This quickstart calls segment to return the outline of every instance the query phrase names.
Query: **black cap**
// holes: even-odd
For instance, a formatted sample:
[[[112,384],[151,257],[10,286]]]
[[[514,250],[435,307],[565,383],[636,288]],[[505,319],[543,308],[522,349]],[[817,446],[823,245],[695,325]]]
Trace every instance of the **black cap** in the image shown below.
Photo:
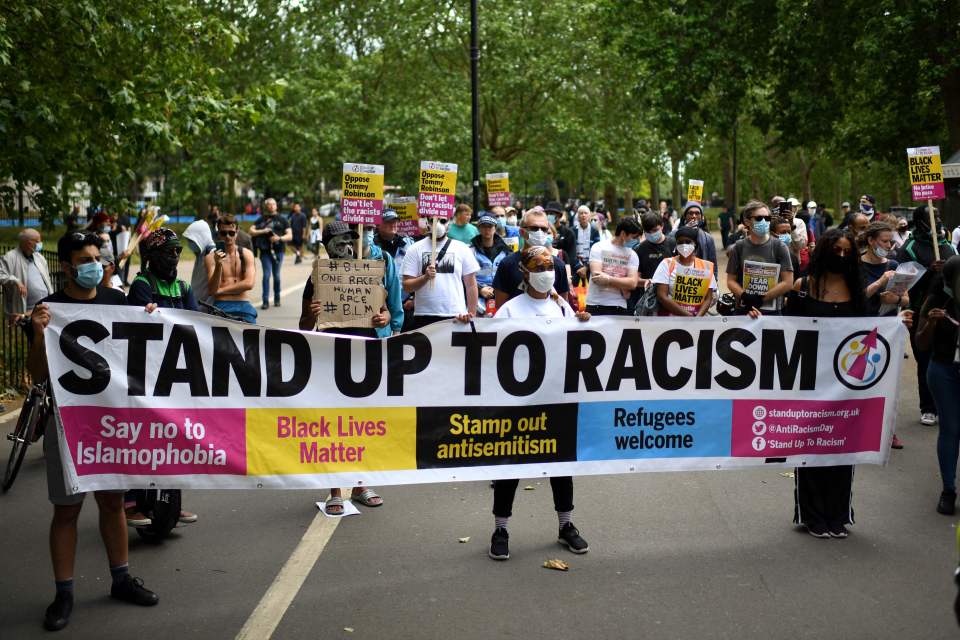
[[[549,201],[544,207],[545,212],[551,213],[562,214],[564,210],[560,202],[554,201]]]
[[[338,220],[330,221],[324,226],[322,236],[322,241],[325,245],[333,237],[345,234],[350,234],[353,239],[359,238],[359,235],[345,222]]]

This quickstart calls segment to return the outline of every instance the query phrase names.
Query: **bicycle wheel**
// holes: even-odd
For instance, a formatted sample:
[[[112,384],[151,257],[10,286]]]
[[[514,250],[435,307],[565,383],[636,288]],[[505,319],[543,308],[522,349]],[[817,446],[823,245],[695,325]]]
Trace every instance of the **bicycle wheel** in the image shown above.
[[[5,470],[2,485],[2,490],[5,494],[13,485],[23,461],[28,447],[32,441],[34,431],[42,408],[41,395],[35,387],[30,392],[21,411],[17,424],[13,432],[6,437],[12,442],[11,449]]]

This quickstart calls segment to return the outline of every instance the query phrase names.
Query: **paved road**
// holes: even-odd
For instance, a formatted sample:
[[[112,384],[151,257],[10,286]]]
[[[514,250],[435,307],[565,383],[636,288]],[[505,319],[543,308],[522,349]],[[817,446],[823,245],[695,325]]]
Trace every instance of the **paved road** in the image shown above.
[[[900,395],[899,432],[907,448],[893,452],[888,467],[859,466],[854,487],[857,524],[848,540],[816,540],[791,526],[793,481],[778,469],[577,478],[575,521],[592,546],[587,556],[572,556],[555,543],[556,522],[547,482],[529,481],[533,491],[520,491],[511,525],[511,561],[496,564],[485,556],[492,526],[491,491],[485,482],[384,488],[385,506],[332,524],[312,504],[323,496],[318,491],[194,491],[186,494],[187,503],[202,519],[159,546],[144,545],[131,533],[131,565],[162,598],[159,607],[146,611],[109,601],[106,562],[96,529],[96,509],[88,505],[81,518],[76,580],[77,606],[65,638],[234,638],[254,614],[247,638],[259,638],[278,619],[273,638],[694,638],[956,638],[957,628],[952,616],[955,520],[934,513],[939,486],[934,448],[937,429],[918,425],[913,360],[905,361]],[[13,491],[0,499],[0,639],[44,637],[39,620],[53,590],[45,537],[49,518],[42,458],[33,450]],[[277,326],[295,327],[299,292],[290,292],[281,308],[263,312],[262,321]],[[551,556],[567,560],[573,568],[566,574],[540,567]],[[288,268],[287,288],[306,277],[307,267]]]

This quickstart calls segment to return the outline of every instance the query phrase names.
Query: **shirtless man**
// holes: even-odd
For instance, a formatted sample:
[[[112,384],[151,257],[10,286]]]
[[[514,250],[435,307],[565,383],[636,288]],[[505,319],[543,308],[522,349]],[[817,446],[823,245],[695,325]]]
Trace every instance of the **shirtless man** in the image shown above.
[[[209,293],[214,299],[215,306],[237,320],[252,324],[256,322],[257,312],[253,305],[247,300],[247,293],[254,287],[255,270],[253,253],[249,249],[237,246],[238,226],[235,217],[230,213],[219,218],[216,224],[218,236],[222,242],[222,250],[219,242],[217,250],[208,254],[204,259],[207,271]]]

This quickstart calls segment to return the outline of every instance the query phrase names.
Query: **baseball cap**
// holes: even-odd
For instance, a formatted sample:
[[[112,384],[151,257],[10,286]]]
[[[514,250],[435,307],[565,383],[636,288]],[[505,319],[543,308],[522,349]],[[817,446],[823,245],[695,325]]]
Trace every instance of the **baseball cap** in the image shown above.
[[[815,201],[810,201],[807,205],[807,209],[816,209],[818,205],[817,204]]]
[[[841,208],[845,208],[843,207],[850,208],[851,206],[851,205],[849,201],[843,201],[841,205]]]
[[[477,223],[478,226],[483,225],[491,225],[496,226],[497,222],[496,218],[492,215],[488,213],[483,213],[485,214],[481,215]]]
[[[789,197],[788,201],[791,205],[792,206],[797,206],[800,204],[799,200],[794,197]]]
[[[347,223],[340,220],[334,220],[326,224],[323,229],[322,238],[323,243],[325,244],[334,237],[344,234],[350,234],[353,239],[359,238],[359,236]]]
[[[544,208],[546,212],[553,213],[563,213],[563,208],[560,202],[555,201],[551,201],[546,204]]]
[[[387,209],[383,212],[382,221],[386,222],[394,220],[397,220],[399,217],[398,213],[392,209]]]

